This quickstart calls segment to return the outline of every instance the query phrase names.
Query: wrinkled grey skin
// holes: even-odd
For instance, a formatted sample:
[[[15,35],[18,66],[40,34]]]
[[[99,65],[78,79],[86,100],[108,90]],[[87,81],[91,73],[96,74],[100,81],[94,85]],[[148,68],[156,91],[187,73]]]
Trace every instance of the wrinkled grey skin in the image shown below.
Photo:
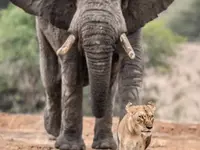
[[[140,2],[147,2],[140,0],[110,0],[77,0],[76,7],[77,7],[75,15],[67,14],[73,17],[68,30],[61,27],[68,21],[60,22],[59,17],[53,19],[48,17],[48,8],[45,12],[46,6],[42,8],[42,4],[35,0],[30,2],[29,0],[10,0],[16,5],[23,8],[27,12],[38,16],[36,19],[36,26],[40,50],[40,68],[42,81],[45,89],[46,97],[46,107],[44,113],[44,122],[46,131],[50,134],[57,137],[55,147],[64,150],[80,150],[86,148],[82,136],[82,120],[83,116],[82,109],[82,103],[83,87],[89,83],[90,87],[93,113],[95,117],[94,138],[92,147],[96,149],[116,149],[116,144],[113,138],[111,129],[112,125],[112,95],[117,95],[120,102],[120,110],[119,117],[122,118],[125,113],[125,106],[129,101],[137,105],[139,101],[139,90],[141,86],[143,75],[143,53],[140,42],[141,34],[140,27],[157,16],[157,14],[166,8],[173,0],[167,0],[168,2],[161,0],[157,0],[159,3],[155,11],[148,11],[152,14],[145,14],[140,6]],[[136,53],[135,59],[131,60],[126,54],[119,41],[119,36],[126,31],[129,40]],[[56,51],[60,48],[67,38],[70,32],[74,34],[79,38],[67,54],[62,56],[57,56]],[[132,9],[132,6],[136,11],[132,14],[128,13],[125,9]],[[131,8],[127,5],[129,1]],[[155,3],[155,0],[148,0]],[[143,7],[147,8],[148,4]],[[149,8],[153,8],[151,4]],[[139,15],[140,19],[136,19]],[[138,4],[139,8],[136,7]]]
[[[58,50],[66,39],[68,35],[66,31],[57,28],[37,16],[37,30],[40,48],[40,59],[41,73],[43,84],[46,90],[47,101],[45,111],[45,127],[48,133],[56,136],[60,135],[57,140],[57,145],[61,145],[68,142],[63,140],[67,137],[72,139],[72,133],[74,133],[74,139],[78,140],[76,145],[80,147],[79,140],[81,140],[82,128],[82,89],[84,84],[87,84],[88,81],[83,79],[87,77],[87,71],[85,59],[78,50],[78,45],[76,45],[70,50],[68,54],[60,58],[56,57],[55,51]],[[122,117],[125,114],[124,109],[128,101],[131,101],[137,105],[139,97],[138,88],[140,88],[142,80],[143,69],[142,50],[140,46],[140,30],[137,33],[129,35],[130,41],[136,53],[136,57],[133,61],[127,56],[122,48],[118,44],[116,53],[113,57],[113,65],[111,75],[111,80],[110,89],[115,81],[119,86],[116,92],[120,92],[121,106],[120,116]],[[112,123],[112,96],[107,101],[107,111],[105,117],[96,120],[95,129],[95,134],[93,146],[95,148],[105,148],[116,147],[115,143],[113,140],[111,129]],[[61,91],[61,86],[63,87],[62,92],[63,92],[62,107],[60,107]],[[61,119],[61,115],[62,113],[62,125],[68,130],[62,129],[60,133]],[[62,74],[62,85],[61,84],[61,72]],[[96,87],[100,89],[104,87]],[[59,69],[61,64],[61,70]],[[116,78],[117,74],[119,78]]]

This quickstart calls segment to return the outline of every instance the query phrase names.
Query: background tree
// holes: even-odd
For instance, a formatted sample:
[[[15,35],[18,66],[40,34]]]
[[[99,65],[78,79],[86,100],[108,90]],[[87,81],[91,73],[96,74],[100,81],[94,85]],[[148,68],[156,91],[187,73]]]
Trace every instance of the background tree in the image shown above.
[[[38,60],[38,46],[36,38],[35,25],[35,18],[27,14],[22,10],[12,5],[9,5],[8,9],[1,11],[0,22],[1,22],[0,27],[0,73],[0,104],[1,110],[13,112],[33,112],[41,107],[41,100],[43,100],[43,94],[41,85],[40,80]]]
[[[168,57],[171,57],[176,55],[177,51],[177,46],[182,43],[186,41],[186,38],[182,37],[175,33],[165,25],[168,23],[162,19],[158,19],[156,20],[155,20],[146,25],[143,29],[143,47],[145,51],[145,65],[147,68],[152,67],[150,68],[154,68],[158,71],[165,72],[170,70],[170,66],[167,60]]]
[[[1,0],[0,3],[0,10],[4,8],[7,8],[9,1],[10,0]]]
[[[188,5],[186,4],[187,7],[183,7],[180,11],[176,11],[176,12],[171,14],[170,23],[169,21],[169,26],[172,30],[180,35],[188,37],[188,40],[191,41],[199,41],[200,39],[200,1],[198,0],[191,0],[188,4]],[[184,2],[181,3],[185,4]]]

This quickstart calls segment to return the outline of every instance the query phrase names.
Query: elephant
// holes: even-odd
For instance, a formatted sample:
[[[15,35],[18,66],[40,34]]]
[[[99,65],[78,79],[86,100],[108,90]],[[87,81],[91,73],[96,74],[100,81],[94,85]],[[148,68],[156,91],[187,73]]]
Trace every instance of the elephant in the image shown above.
[[[21,8],[26,12],[32,15],[36,16],[36,28],[40,52],[40,73],[46,96],[46,106],[44,110],[44,125],[47,133],[56,137],[55,147],[62,150],[80,150],[85,149],[85,144],[82,135],[82,129],[83,116],[82,107],[83,87],[89,85],[92,111],[95,118],[94,136],[92,146],[95,149],[116,149],[117,147],[113,137],[112,128],[112,115],[113,100],[112,95],[117,94],[120,102],[120,107],[119,118],[121,119],[125,114],[125,105],[129,102],[135,104],[139,104],[140,94],[140,90],[143,78],[144,63],[143,60],[143,51],[141,45],[141,35],[142,27],[147,23],[158,17],[159,14],[167,9],[172,4],[174,0],[9,0],[15,5]]]

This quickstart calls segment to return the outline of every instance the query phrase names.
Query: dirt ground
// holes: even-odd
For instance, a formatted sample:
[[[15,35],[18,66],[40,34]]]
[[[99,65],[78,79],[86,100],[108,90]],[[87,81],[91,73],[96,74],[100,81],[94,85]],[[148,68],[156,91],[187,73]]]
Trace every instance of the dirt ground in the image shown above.
[[[50,141],[44,129],[43,124],[43,120],[42,115],[12,115],[8,114],[0,113],[0,150],[54,150],[53,145],[54,147],[54,141]],[[153,137],[151,144],[148,150],[200,150],[200,124],[178,124],[167,122],[155,121]],[[91,145],[93,137],[94,118],[85,117],[84,122],[83,137],[87,146],[87,150],[91,150]],[[114,121],[113,130],[116,134],[116,126],[118,121],[115,117],[113,123]]]

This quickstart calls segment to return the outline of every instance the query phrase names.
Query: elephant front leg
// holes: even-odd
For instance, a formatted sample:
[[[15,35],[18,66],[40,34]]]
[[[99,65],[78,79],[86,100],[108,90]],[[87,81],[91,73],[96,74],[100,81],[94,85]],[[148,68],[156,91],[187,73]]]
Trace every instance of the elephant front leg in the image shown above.
[[[132,61],[126,54],[124,57],[121,63],[121,68],[120,68],[118,84],[119,92],[119,100],[121,104],[120,105],[120,115],[119,113],[120,121],[126,113],[125,108],[125,107],[129,101],[136,105],[140,103],[140,91],[143,78],[144,63],[143,60],[143,53],[140,42],[141,40],[140,35],[140,31],[128,36],[130,42],[135,52],[136,56]]]
[[[113,150],[117,149],[117,146],[115,141],[113,137],[112,128],[112,117],[113,97],[112,98],[113,94],[111,89],[110,95],[110,99],[108,99],[107,104],[107,108],[106,115],[102,118],[96,118],[95,121],[94,137],[92,147],[94,149],[113,149]],[[116,74],[113,70],[112,72],[111,83],[111,87],[115,86],[114,85],[114,81],[116,80]]]
[[[109,108],[106,114],[107,115],[102,118],[96,118],[95,122],[94,137],[92,147],[94,149],[111,149],[115,150],[117,147],[117,146],[114,140],[112,132],[112,104],[108,104],[109,106]]]
[[[82,138],[82,120],[83,116],[82,111],[82,82],[80,69],[81,63],[79,62],[81,58],[80,57],[78,52],[76,49],[72,48],[68,54],[64,56],[61,57],[61,61],[62,83],[62,115],[61,128],[59,136],[56,141],[55,146],[55,147],[60,149],[63,150],[80,150],[85,149],[85,145]]]
[[[40,48],[40,70],[42,82],[45,89],[46,99],[46,106],[44,112],[44,125],[47,132],[55,137],[59,135],[60,130],[61,118],[61,79],[59,66],[57,57],[55,53],[43,34],[41,30],[37,26],[37,31],[39,44]]]

